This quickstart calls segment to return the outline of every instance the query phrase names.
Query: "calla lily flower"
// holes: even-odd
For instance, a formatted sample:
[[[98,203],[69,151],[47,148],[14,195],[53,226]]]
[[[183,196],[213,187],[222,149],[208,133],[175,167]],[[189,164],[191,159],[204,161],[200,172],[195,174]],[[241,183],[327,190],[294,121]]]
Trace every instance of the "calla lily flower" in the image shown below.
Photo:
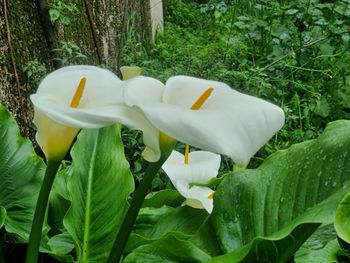
[[[232,158],[234,162],[240,165],[246,165],[250,159],[284,124],[284,113],[281,108],[264,100],[235,91],[225,83],[184,76],[171,77],[163,87],[159,81],[146,77],[140,76],[130,79],[124,91],[125,103],[131,107],[139,109],[147,118],[150,122],[162,132],[179,141],[213,152],[227,155]],[[158,137],[157,133],[149,136]]]
[[[60,160],[64,157],[80,128],[98,128],[118,122],[123,124],[131,128],[136,128],[144,131],[144,142],[152,147],[158,149],[159,145],[158,139],[154,136],[149,138],[147,135],[157,133],[157,131],[144,116],[142,112],[136,111],[124,104],[123,97],[123,89],[126,82],[121,80],[114,74],[110,71],[92,66],[68,66],[55,71],[45,77],[41,83],[36,93],[30,96],[34,106],[34,123],[37,128],[36,138],[47,159]]]
[[[213,207],[213,197],[214,191],[208,187],[196,186],[189,187],[191,183],[206,183],[212,178],[217,176],[221,160],[220,155],[204,151],[198,151],[192,152],[187,155],[187,164],[186,161],[186,157],[182,154],[176,151],[173,151],[162,167],[162,168],[169,177],[174,186],[179,192],[183,196],[186,198],[185,204],[195,208],[205,208],[211,214]]]

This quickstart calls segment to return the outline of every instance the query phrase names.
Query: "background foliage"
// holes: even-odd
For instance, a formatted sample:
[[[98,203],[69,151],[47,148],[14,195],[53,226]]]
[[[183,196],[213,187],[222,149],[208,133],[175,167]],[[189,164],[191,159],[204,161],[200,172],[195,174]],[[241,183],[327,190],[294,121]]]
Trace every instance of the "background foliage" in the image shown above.
[[[287,115],[286,124],[283,129],[259,154],[251,163],[250,167],[256,167],[268,154],[297,142],[317,137],[329,121],[350,117],[350,35],[349,31],[350,13],[350,0],[337,1],[303,0],[299,1],[277,0],[269,1],[217,0],[201,1],[179,0],[170,0],[167,6],[167,13],[164,32],[159,32],[154,46],[148,52],[139,44],[137,36],[131,32],[123,52],[123,64],[134,64],[142,67],[146,75],[157,77],[164,81],[172,75],[181,74],[222,81],[243,92],[264,98],[281,106]],[[227,163],[224,168],[228,168],[233,164]]]
[[[327,123],[339,119],[350,119],[350,48],[349,44],[350,0],[331,1],[323,0],[259,0],[248,1],[238,0],[168,0],[165,30],[159,33],[153,46],[145,48],[135,29],[134,15],[129,16],[122,59],[124,65],[137,65],[143,67],[143,74],[166,81],[170,76],[181,74],[222,81],[243,92],[264,98],[282,107],[286,114],[286,125],[253,159],[249,167],[254,169],[226,175],[224,183],[218,187],[213,215],[209,216],[204,211],[180,206],[182,199],[174,190],[165,175],[161,173],[153,184],[153,190],[161,190],[150,195],[145,201],[126,249],[125,262],[204,262],[208,260],[212,262],[260,262],[264,260],[280,262],[347,262],[349,249],[348,216],[349,218],[348,196],[342,200],[349,187],[349,167],[348,163],[349,125],[347,121],[334,122],[322,133]],[[69,161],[64,164],[54,186],[50,201],[48,224],[41,250],[62,262],[99,257],[106,259],[113,237],[108,235],[111,229],[115,229],[128,204],[127,198],[133,187],[127,164],[122,156],[124,150],[119,139],[119,130],[109,126],[106,130],[82,132],[73,151],[73,164]],[[18,206],[12,204],[13,198],[9,195],[0,199],[0,248],[14,248],[9,244],[26,242],[29,226],[19,222],[26,221],[16,209],[30,209],[26,216],[31,218],[35,194]],[[25,167],[41,173],[44,165],[34,154],[28,142],[19,137],[14,122],[2,108],[0,117],[7,123],[0,127],[9,140],[2,142],[1,148],[7,148],[26,157],[23,161],[32,160],[33,164]],[[140,133],[123,128],[121,135],[130,169],[137,181],[143,175],[145,164],[141,157],[143,146]],[[113,167],[106,176],[107,183],[99,179],[99,173],[89,166],[89,150],[83,156],[78,153],[81,148],[93,148],[105,153],[109,161],[122,158],[122,167]],[[63,1],[55,1],[51,6],[51,21],[67,26],[71,23],[72,14],[80,12],[74,5],[62,5]],[[60,42],[60,50],[64,55],[63,62],[69,64],[85,62],[86,57],[75,42]],[[37,84],[48,71],[38,60],[32,60],[24,68],[28,81]],[[110,208],[121,213],[117,220],[109,220],[99,233],[100,226],[92,224],[90,228],[84,228],[80,222],[105,214]],[[0,186],[3,194],[16,186],[17,182],[7,170],[7,158],[0,158],[1,175],[7,178]],[[124,192],[120,191],[124,201],[119,204],[105,196],[104,185],[108,185],[108,191],[125,186]],[[34,179],[23,173],[28,188],[38,188],[40,177]],[[224,157],[221,169],[224,173],[233,169],[232,161]],[[100,246],[91,246],[91,251],[80,249],[101,239],[107,244]],[[111,166],[96,159],[91,163],[97,166]],[[53,262],[52,257],[43,256],[44,262]],[[17,250],[4,253],[13,258]],[[72,191],[72,184],[79,185],[79,191]],[[90,174],[88,185],[85,177],[78,174]],[[115,135],[118,141],[107,141]],[[326,225],[311,234],[322,223]],[[116,181],[115,173],[124,180]],[[307,140],[307,142],[289,147],[293,144]],[[15,130],[11,137],[7,129]],[[12,219],[13,213],[19,218]]]

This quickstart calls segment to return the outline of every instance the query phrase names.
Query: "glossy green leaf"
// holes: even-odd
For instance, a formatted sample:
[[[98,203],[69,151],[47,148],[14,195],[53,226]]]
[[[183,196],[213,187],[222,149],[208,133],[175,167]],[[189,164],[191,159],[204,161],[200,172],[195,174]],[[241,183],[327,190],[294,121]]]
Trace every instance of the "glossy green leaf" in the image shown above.
[[[125,159],[123,147],[120,137],[120,129],[116,126],[106,127],[106,128],[91,130],[82,130],[71,152],[72,158],[72,176],[68,183],[68,187],[71,198],[71,206],[64,219],[64,225],[73,238],[76,248],[78,262],[97,262],[101,263],[105,262],[107,258],[115,238],[128,206],[127,198],[133,190],[134,185],[132,176],[129,170],[129,165]]]
[[[41,245],[40,251],[45,253],[50,254],[50,256],[56,259],[60,262],[67,263],[73,263],[74,259],[72,255],[70,255],[70,253],[74,248],[74,244],[72,238],[70,234],[66,232],[56,235],[49,239],[45,236],[44,241]]]
[[[62,196],[55,192],[50,193],[50,203],[48,211],[48,215],[47,220],[50,227],[49,235],[52,236],[52,235],[56,235],[64,231],[63,220],[63,219],[67,212],[71,204],[68,200],[64,199]]]
[[[180,232],[188,238],[196,232],[207,218],[209,214],[203,209],[196,209],[186,206],[175,208],[164,206],[160,208],[144,208],[140,210],[136,223],[135,223],[133,232],[124,251],[129,252],[133,250],[138,246],[153,242],[171,232]]]
[[[208,254],[212,256],[217,256],[222,254],[222,252],[219,243],[218,243],[216,234],[215,230],[212,225],[209,216],[203,224],[202,224],[198,230],[189,240],[190,241],[198,247]]]
[[[165,205],[175,207],[180,206],[185,200],[178,192],[178,191],[171,189],[166,189],[148,194],[143,203],[143,207],[152,207],[159,208]]]
[[[294,145],[287,150],[277,152],[266,160],[258,169],[234,173],[227,176],[219,186],[214,198],[214,209],[212,215],[213,226],[217,233],[218,240],[224,252],[229,254],[213,259],[209,262],[287,262],[294,253],[321,223],[333,223],[336,207],[345,193],[350,192],[350,121],[337,121],[328,125],[324,132],[318,139]]]
[[[276,262],[287,262],[302,244],[315,230],[320,224],[302,224],[297,226],[288,234],[286,230],[281,233],[276,233],[276,237],[269,238],[265,237],[263,238],[257,237],[247,245],[239,248],[229,253],[215,257],[208,261],[211,263],[233,263],[244,262],[248,263],[253,262],[259,263],[260,262],[267,262],[271,263]]]
[[[203,209],[196,209],[186,206],[175,208],[165,206],[161,208],[144,208],[140,211],[136,222],[134,226],[134,232],[147,238],[154,239],[160,238],[170,231],[177,231],[181,232],[185,234],[191,234],[195,233],[202,224],[209,214]]]
[[[350,193],[348,193],[341,201],[338,206],[336,212],[336,214],[334,224],[337,234],[342,240],[350,244]]]
[[[307,248],[303,248],[299,250],[295,258],[295,263],[331,263],[329,262],[336,263],[340,263],[344,261],[338,261],[338,256],[343,254],[342,250],[339,244],[337,239],[333,239],[335,240],[330,241],[326,246],[318,249]]]
[[[48,241],[48,244],[54,253],[54,254],[61,255],[65,255],[72,251],[74,247],[73,241],[70,235],[66,232],[61,234],[60,234],[53,237]]]
[[[181,235],[177,234],[168,234],[162,238],[150,244],[145,245],[141,246],[136,249],[123,260],[123,263],[155,263],[153,262],[162,263],[174,263],[178,262],[195,263],[207,262],[210,256],[190,242],[182,239]]]
[[[28,239],[34,211],[39,190],[45,167],[44,163],[35,153],[31,143],[29,140],[21,137],[16,123],[4,107],[0,105],[0,196],[0,207],[2,207],[0,215],[0,222],[4,225],[7,232],[15,234],[22,242]]]
[[[339,244],[333,224],[321,226],[302,246],[296,253],[293,260],[297,263],[330,263],[328,262],[337,263],[347,262],[343,260],[346,256]]]
[[[6,214],[6,209],[4,207],[0,206],[0,229],[1,229],[5,222]]]

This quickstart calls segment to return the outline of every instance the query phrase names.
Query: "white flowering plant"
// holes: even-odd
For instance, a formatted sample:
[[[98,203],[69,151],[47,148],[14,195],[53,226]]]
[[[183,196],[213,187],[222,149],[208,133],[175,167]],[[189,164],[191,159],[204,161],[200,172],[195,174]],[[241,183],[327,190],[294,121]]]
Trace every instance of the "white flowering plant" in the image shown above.
[[[0,107],[0,147],[2,154],[0,161],[0,228],[15,241],[28,244],[26,263],[37,263],[39,255],[48,254],[60,262],[237,262],[286,262],[296,255],[303,259],[302,244],[321,226],[334,226],[341,242],[332,245],[338,249],[350,242],[348,227],[349,207],[347,194],[350,190],[350,166],[348,150],[350,146],[350,121],[343,120],[330,123],[319,138],[294,145],[269,156],[258,168],[220,171],[221,155],[227,156],[241,167],[245,167],[260,148],[265,144],[282,128],[285,118],[283,110],[270,102],[241,93],[221,82],[186,76],[173,76],[165,84],[154,78],[143,76],[139,67],[122,67],[123,80],[110,71],[92,66],[69,66],[50,73],[41,83],[36,93],[30,96],[34,106],[34,123],[37,128],[36,140],[45,155],[45,161],[36,155],[29,140],[21,138],[15,123],[4,107]],[[131,129],[142,131],[144,148],[141,154],[148,166],[143,168],[142,179],[137,185],[124,152],[124,143],[120,132],[123,125]],[[173,187],[152,192],[152,181],[161,170],[169,177]],[[175,149],[176,143],[186,145],[182,153]],[[71,161],[64,161],[66,154],[70,153]]]

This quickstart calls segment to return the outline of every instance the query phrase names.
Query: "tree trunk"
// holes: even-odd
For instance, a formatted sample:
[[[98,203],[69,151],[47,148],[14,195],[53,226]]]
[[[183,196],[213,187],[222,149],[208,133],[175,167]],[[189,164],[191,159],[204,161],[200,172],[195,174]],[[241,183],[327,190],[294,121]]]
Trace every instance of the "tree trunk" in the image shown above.
[[[46,0],[29,1],[25,0],[1,0],[0,17],[0,27],[1,31],[0,40],[0,72],[1,76],[0,89],[0,103],[6,106],[16,119],[23,135],[29,135],[32,139],[35,129],[32,123],[32,105],[29,99],[29,94],[34,93],[41,78],[53,70],[52,57],[60,57],[64,60],[69,59],[66,64],[87,64],[98,65],[103,64],[115,72],[119,73],[122,49],[126,39],[127,25],[130,14],[134,13],[136,28],[145,46],[149,43],[151,34],[150,27],[150,19],[149,0],[85,0],[61,1],[65,3],[75,3],[79,11],[70,15],[70,25],[64,25],[57,21],[50,25],[49,17],[38,10],[45,11],[45,4],[50,2]],[[87,55],[86,59],[76,58],[76,54],[70,55],[63,50],[58,53],[56,48],[68,43],[74,43],[79,47],[82,54]],[[55,61],[55,68],[61,66]]]

